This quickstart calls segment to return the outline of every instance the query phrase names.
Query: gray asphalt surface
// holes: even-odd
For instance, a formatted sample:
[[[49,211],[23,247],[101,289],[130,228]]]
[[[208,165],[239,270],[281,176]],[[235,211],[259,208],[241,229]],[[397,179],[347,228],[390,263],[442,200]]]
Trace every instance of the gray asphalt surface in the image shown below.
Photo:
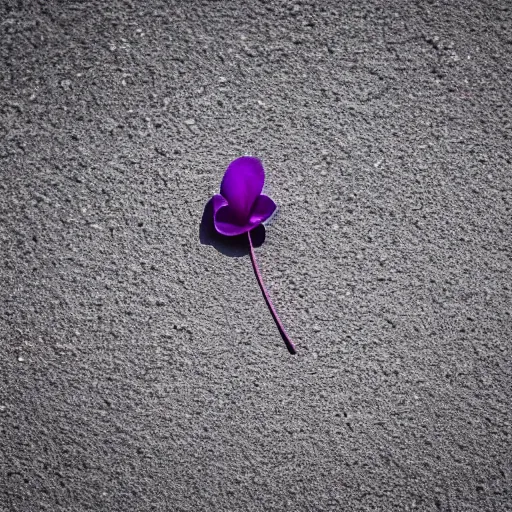
[[[0,511],[53,511],[512,511],[511,219],[512,7],[510,1],[304,1],[76,2],[0,1]],[[228,162],[244,153],[261,157],[267,170],[267,190],[281,208],[257,254],[266,285],[299,353],[289,356],[265,305],[246,252],[207,239],[199,232],[204,205],[217,190]]]

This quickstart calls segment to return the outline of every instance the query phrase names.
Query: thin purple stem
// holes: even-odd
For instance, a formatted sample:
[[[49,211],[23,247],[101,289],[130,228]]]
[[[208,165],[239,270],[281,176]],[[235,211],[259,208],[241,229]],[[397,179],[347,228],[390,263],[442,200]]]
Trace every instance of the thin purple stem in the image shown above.
[[[287,334],[281,321],[272,303],[268,293],[264,285],[257,263],[250,232],[248,232],[248,236],[250,249],[250,253],[252,265],[259,285],[272,316],[282,338],[290,354],[296,354],[295,346]]]

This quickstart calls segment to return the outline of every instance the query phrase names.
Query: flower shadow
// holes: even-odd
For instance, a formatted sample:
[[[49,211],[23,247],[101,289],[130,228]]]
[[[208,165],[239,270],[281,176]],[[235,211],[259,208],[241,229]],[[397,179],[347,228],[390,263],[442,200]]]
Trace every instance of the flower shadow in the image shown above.
[[[215,229],[213,221],[213,205],[211,199],[206,205],[204,210],[199,229],[199,239],[201,244],[206,245],[210,245],[223,254],[230,257],[242,257],[250,254],[247,234],[229,237],[219,234]],[[265,228],[262,224],[251,231],[251,236],[254,246],[258,247],[262,245],[265,239]]]

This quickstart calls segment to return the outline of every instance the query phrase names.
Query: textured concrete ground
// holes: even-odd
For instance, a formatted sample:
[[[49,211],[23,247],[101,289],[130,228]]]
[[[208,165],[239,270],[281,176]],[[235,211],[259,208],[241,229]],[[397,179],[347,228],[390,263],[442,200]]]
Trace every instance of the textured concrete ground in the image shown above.
[[[508,0],[443,2],[439,1],[158,1],[69,2],[2,0],[0,10],[0,511],[365,511],[369,510],[512,511],[511,218],[512,6]],[[267,190],[281,207],[257,253],[265,281],[299,354],[289,356],[264,303],[246,252],[208,244],[199,234],[203,209],[231,159],[246,153],[262,157],[267,170]]]

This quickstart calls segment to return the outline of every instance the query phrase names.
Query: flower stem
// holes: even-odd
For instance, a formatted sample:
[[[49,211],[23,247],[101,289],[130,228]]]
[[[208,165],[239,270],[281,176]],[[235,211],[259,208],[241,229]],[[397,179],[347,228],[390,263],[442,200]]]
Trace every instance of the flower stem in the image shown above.
[[[290,354],[296,354],[295,346],[287,334],[281,321],[272,303],[268,293],[265,287],[257,264],[253,245],[250,232],[248,232],[248,237],[250,249],[251,262],[259,285],[272,316],[282,338]]]

